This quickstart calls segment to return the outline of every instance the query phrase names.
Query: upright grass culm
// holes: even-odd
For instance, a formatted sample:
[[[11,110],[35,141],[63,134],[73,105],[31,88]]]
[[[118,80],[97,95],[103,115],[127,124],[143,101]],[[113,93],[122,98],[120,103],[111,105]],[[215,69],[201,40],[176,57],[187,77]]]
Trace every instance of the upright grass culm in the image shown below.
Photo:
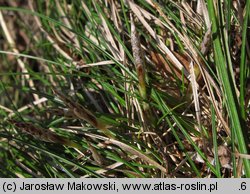
[[[221,39],[220,31],[219,30],[220,26],[218,26],[218,21],[217,17],[215,10],[214,3],[212,0],[208,0],[208,9],[212,24],[212,30],[213,44],[215,59],[216,66],[218,69],[219,78],[221,79],[223,88],[225,101],[226,103],[226,107],[229,113],[229,117],[231,122],[231,127],[232,133],[236,134],[237,141],[239,148],[239,152],[244,154],[248,154],[246,143],[244,138],[242,125],[240,121],[241,117],[241,113],[240,115],[237,108],[238,106],[238,102],[236,98],[236,94],[230,82],[228,73],[228,69],[226,61],[222,50]],[[248,177],[250,177],[250,161],[246,159],[243,159],[245,169],[247,178]]]
[[[243,24],[242,29],[242,40],[240,62],[240,102],[241,114],[244,120],[246,120],[246,107],[247,105],[245,103],[246,90],[247,74],[247,66],[249,66],[250,64],[249,60],[246,59],[246,54],[247,40],[248,42],[247,35],[247,31],[249,31],[249,27],[248,25],[250,21],[249,17],[250,15],[250,10],[248,9],[250,6],[250,0],[247,0],[246,3],[246,10]]]

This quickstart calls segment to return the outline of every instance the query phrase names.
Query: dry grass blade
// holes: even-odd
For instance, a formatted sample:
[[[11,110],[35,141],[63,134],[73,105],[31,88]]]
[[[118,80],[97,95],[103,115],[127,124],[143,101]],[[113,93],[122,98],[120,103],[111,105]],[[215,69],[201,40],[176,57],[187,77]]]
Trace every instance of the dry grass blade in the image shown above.
[[[102,15],[102,14],[98,12],[98,8],[97,11],[102,22],[102,26],[101,30],[103,31],[103,36],[106,40],[106,44],[108,44],[109,49],[112,53],[115,58],[120,61],[121,59],[120,53],[115,41],[111,32],[105,19]],[[93,1],[93,2],[96,8],[96,1]]]
[[[87,141],[88,147],[89,145],[89,150],[91,151],[93,159],[95,160],[95,163],[96,161],[98,165],[102,165],[105,164],[105,158],[99,153],[98,152],[94,146],[93,147],[89,141]]]
[[[236,156],[246,159],[249,159],[250,161],[250,155],[248,154],[235,153]]]
[[[104,174],[110,170],[114,170],[119,167],[123,165],[123,163],[121,162],[117,162],[115,163],[105,167],[105,168],[100,170],[94,171],[99,174]],[[130,159],[133,160],[137,158],[139,156],[131,156]],[[86,175],[81,178],[88,178],[89,176],[90,175]]]
[[[43,28],[40,20],[39,17],[35,16],[34,17],[36,22],[38,27],[39,27],[39,28],[45,35],[47,39],[59,53],[67,59],[73,62],[73,64],[77,64],[72,61],[74,61],[72,57],[60,47],[51,35]],[[29,3],[29,5],[32,11],[35,11],[31,0]],[[71,65],[65,64],[69,66]]]
[[[59,1],[58,0],[54,1],[56,2],[56,5],[59,13],[61,14],[62,20],[66,26],[72,29],[73,29],[69,20],[67,17],[67,13],[64,13],[62,6],[61,6]],[[61,28],[62,31],[67,35],[68,35],[68,36],[70,40],[68,41],[74,42],[76,47],[79,48],[80,48],[80,44],[75,34],[71,32],[66,30],[65,28]]]
[[[8,43],[12,50],[17,56],[19,55],[19,51],[18,50],[15,46],[15,42],[12,37],[7,26],[1,11],[0,12],[0,23],[2,27],[4,33],[6,37]],[[28,72],[23,61],[19,58],[17,58],[18,65],[19,65],[23,73],[27,73]],[[24,77],[28,82],[30,87],[32,88],[36,88],[35,87],[33,80],[31,79],[30,78],[29,74],[25,74]],[[39,100],[39,96],[37,94],[33,94],[33,96],[35,100]],[[39,105],[40,107],[40,104]]]
[[[198,85],[196,81],[196,79],[194,67],[193,63],[191,60],[190,67],[191,81],[191,85],[193,93],[194,102],[195,106],[196,117],[198,124],[199,131],[202,132],[201,127],[201,110],[199,100],[198,89]]]
[[[198,14],[203,15],[204,20],[207,28],[209,28],[210,24],[210,21],[208,12],[205,1],[203,0],[198,0],[197,5],[197,12]]]
[[[90,67],[99,66],[106,65],[110,65],[115,64],[115,62],[110,60],[106,61],[103,61],[95,63],[87,64],[78,63],[77,65],[77,69],[87,68]]]
[[[135,14],[146,29],[153,38],[158,44],[159,48],[165,53],[167,54],[169,58],[173,61],[174,65],[181,71],[183,71],[185,76],[188,77],[189,77],[189,73],[183,66],[180,62],[175,56],[161,40],[159,36],[154,31],[150,26],[148,23],[144,18],[141,11],[140,10],[132,1],[128,0],[129,5],[134,14]]]
[[[165,174],[166,174],[166,168],[165,168],[155,161],[141,152],[126,144],[117,140],[106,138],[98,135],[88,134],[84,134],[87,136],[94,138],[100,139],[111,143],[119,147],[125,151],[128,152],[133,155],[137,156],[144,161],[145,161],[149,164],[154,166],[160,170]]]
[[[87,122],[96,128],[102,130],[102,132],[111,138],[115,138],[114,137],[107,128],[111,127],[99,119],[91,112],[84,107],[78,103],[73,101],[54,88],[53,90],[56,95],[62,100],[69,109],[75,116],[77,118],[83,120]]]
[[[48,99],[44,97],[39,99],[35,101],[33,101],[33,102],[22,107],[17,110],[18,113],[22,113],[21,112],[26,110],[30,108],[30,109],[34,108],[34,105],[38,105],[47,101]],[[15,113],[12,109],[11,111],[9,111],[10,113],[7,118],[11,118],[16,115],[16,111]]]
[[[71,141],[60,136],[53,132],[48,129],[43,128],[39,126],[36,126],[31,123],[18,121],[11,119],[10,118],[9,122],[14,125],[16,129],[25,134],[28,134],[34,137],[35,139],[47,142],[55,143],[68,146],[73,147],[80,150],[82,149],[79,145]]]

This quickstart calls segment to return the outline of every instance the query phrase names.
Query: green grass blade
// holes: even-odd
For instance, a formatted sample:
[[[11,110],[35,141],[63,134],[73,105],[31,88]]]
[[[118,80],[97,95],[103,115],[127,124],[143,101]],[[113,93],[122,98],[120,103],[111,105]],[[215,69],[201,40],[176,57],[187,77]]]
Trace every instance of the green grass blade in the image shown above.
[[[231,89],[233,88],[230,82],[227,68],[226,63],[225,57],[222,50],[222,46],[220,40],[220,35],[219,28],[215,11],[214,5],[212,0],[208,0],[208,7],[209,13],[212,23],[212,32],[214,49],[215,59],[216,65],[218,69],[220,79],[221,79],[224,92],[225,92],[225,97],[230,119],[232,121],[231,125],[235,130],[240,153],[247,154],[247,147],[245,141],[245,139],[243,133],[243,129],[241,125],[240,119],[241,115],[239,113],[237,109],[237,101],[235,91]],[[250,161],[246,159],[243,160],[246,174],[247,177],[250,177]]]

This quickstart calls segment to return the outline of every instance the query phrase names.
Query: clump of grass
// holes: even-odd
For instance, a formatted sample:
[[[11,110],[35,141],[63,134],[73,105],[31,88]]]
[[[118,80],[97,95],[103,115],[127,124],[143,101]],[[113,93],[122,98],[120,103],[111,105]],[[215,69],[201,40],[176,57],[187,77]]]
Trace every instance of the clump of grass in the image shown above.
[[[22,2],[6,1],[0,7],[1,47],[0,113],[1,117],[0,142],[0,176],[5,177],[250,177],[249,144],[249,69],[249,12],[250,0],[236,4],[229,1],[214,3],[210,0],[188,1],[141,0],[136,2],[129,0],[119,1],[69,1],[63,0],[39,1]]]

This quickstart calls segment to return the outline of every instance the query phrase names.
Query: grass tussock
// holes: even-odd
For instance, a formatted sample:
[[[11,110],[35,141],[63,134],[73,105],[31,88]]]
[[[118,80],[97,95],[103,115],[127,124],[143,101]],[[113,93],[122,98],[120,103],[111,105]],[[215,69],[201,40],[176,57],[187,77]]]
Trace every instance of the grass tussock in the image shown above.
[[[250,26],[250,0],[240,1],[220,1],[204,0],[195,1],[149,0],[137,0],[108,1],[102,0],[82,1],[78,0],[30,1],[10,1],[0,0],[0,7],[0,97],[0,177],[185,177],[250,177],[249,145],[250,121],[250,52],[249,48]]]

